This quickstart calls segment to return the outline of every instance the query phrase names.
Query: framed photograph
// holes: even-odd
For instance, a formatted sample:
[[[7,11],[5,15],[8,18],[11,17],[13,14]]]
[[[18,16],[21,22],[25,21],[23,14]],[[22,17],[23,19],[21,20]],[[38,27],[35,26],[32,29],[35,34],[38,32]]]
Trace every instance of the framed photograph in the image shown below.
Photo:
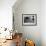
[[[22,14],[22,25],[25,26],[36,26],[37,24],[37,14]]]

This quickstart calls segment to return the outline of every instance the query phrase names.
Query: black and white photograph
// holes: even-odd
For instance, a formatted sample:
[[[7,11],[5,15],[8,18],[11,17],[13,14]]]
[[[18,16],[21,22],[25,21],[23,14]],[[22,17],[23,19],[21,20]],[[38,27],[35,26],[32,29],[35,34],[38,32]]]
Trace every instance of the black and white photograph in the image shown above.
[[[37,14],[22,14],[22,25],[29,26],[33,26],[37,25]]]

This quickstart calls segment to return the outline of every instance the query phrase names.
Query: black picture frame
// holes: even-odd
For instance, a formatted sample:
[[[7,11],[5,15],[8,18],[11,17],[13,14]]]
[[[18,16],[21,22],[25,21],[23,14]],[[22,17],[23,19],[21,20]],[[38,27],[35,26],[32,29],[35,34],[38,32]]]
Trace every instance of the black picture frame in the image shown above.
[[[22,26],[36,26],[37,24],[37,14],[22,14]]]

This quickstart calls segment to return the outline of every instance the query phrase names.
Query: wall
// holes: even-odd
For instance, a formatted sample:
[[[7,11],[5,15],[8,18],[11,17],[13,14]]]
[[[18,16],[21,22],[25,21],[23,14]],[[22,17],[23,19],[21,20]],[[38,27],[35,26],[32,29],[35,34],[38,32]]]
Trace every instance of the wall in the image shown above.
[[[42,42],[42,46],[46,46],[46,0],[42,0],[41,3],[41,37],[42,39],[41,38]]]
[[[15,27],[15,32],[17,29],[18,32],[22,32],[23,34],[24,39],[27,39],[25,38],[29,39],[34,40],[36,45],[37,46],[41,46],[41,25],[40,27],[41,22],[40,24],[41,18],[40,20],[41,16],[40,11],[41,13],[40,9],[41,11],[41,1],[39,0],[22,0],[22,2],[18,4],[19,3],[15,3],[15,5],[13,7],[14,20],[16,21],[14,21]],[[37,26],[22,26],[22,14],[37,14]],[[18,2],[19,2],[19,1],[18,0]]]
[[[12,29],[12,8],[13,4],[17,1],[15,0],[0,0],[0,27],[6,27],[10,29]]]

